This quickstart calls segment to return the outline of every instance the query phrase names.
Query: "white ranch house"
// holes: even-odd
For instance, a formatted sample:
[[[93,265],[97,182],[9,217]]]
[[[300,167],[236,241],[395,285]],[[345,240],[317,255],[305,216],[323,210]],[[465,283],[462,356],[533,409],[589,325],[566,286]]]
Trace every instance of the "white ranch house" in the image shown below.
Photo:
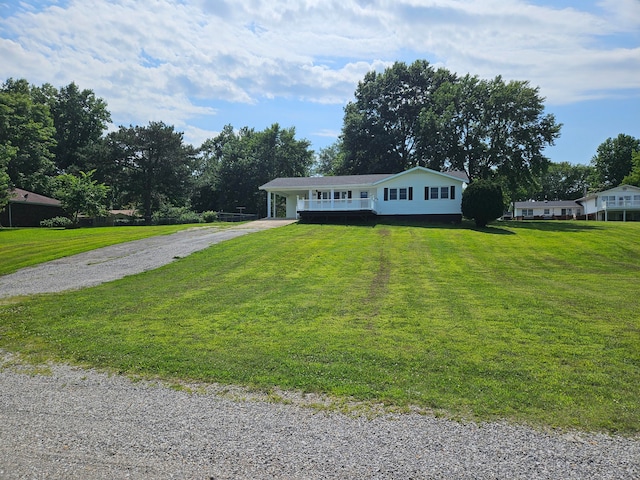
[[[575,201],[524,201],[522,202],[515,202],[515,211],[513,217],[518,220],[535,219],[573,219],[581,216],[583,211],[582,206]]]
[[[584,208],[584,212],[588,219],[593,219],[603,221],[640,221],[640,188],[635,186],[627,185],[620,185],[620,186],[603,191],[591,194],[577,200]]]
[[[429,220],[460,221],[462,217],[461,210],[461,199],[464,186],[468,180],[464,172],[439,172],[423,167],[415,167],[409,170],[395,174],[380,174],[316,177],[293,177],[277,178],[258,188],[267,192],[267,218],[278,217],[277,206],[279,197],[285,199],[286,217],[307,219],[345,216],[419,216]]]

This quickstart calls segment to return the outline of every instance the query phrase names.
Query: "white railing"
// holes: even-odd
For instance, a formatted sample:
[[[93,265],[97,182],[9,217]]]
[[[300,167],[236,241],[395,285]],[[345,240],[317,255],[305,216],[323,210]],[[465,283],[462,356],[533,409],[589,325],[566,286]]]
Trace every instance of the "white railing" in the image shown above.
[[[640,209],[640,201],[636,200],[629,200],[619,199],[616,201],[600,201],[600,208],[605,209]]]
[[[357,198],[355,199],[325,199],[321,200],[313,199],[312,200],[302,199],[298,200],[297,205],[297,211],[348,211],[371,210],[375,210],[375,200],[372,198],[367,198],[363,199]]]

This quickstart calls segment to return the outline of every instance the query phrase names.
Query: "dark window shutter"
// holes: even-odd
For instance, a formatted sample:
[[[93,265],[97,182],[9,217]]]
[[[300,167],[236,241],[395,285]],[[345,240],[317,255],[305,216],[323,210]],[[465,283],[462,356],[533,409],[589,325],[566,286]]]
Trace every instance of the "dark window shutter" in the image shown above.
[[[388,201],[388,188],[384,188],[384,201]]]
[[[352,199],[352,191],[348,191],[348,199]]]
[[[455,186],[451,186],[450,189],[450,199],[455,199]]]
[[[413,200],[413,187],[410,186],[408,189],[408,200]]]
[[[425,200],[429,200],[429,188],[430,187],[426,186],[424,188],[424,198]]]

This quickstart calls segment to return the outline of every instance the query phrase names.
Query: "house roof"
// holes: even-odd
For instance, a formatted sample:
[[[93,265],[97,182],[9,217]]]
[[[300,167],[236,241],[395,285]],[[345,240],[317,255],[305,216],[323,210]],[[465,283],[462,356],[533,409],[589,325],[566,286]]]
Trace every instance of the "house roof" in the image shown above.
[[[574,207],[579,206],[577,202],[573,200],[564,200],[560,201],[529,201],[515,202],[515,208],[542,208],[565,207]]]
[[[283,177],[277,178],[259,187],[262,190],[285,189],[303,189],[318,188],[368,186],[376,184],[393,177],[400,176],[415,170],[420,170],[451,177],[464,182],[469,182],[466,173],[457,171],[439,172],[422,167],[415,167],[406,171],[394,174],[375,174],[336,176],[313,177]]]
[[[369,175],[356,175],[336,176],[314,177],[283,177],[277,178],[259,187],[261,189],[286,188],[311,188],[320,187],[343,186],[370,185],[395,175],[393,174],[371,174]]]
[[[634,193],[640,193],[640,187],[630,185],[623,184],[606,190],[591,193],[584,197],[577,200],[582,201],[597,197],[598,196],[612,192],[628,191],[629,190],[634,191]]]
[[[19,188],[14,188],[10,193],[9,202],[14,204],[19,203],[34,205],[48,206],[57,207],[61,207],[61,202],[55,199]]]

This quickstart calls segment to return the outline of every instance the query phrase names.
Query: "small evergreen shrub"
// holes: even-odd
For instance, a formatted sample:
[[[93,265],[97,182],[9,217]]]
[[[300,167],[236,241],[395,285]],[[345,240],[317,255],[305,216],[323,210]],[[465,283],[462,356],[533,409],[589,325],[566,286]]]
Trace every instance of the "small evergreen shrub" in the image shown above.
[[[503,194],[500,185],[494,183],[486,180],[476,180],[469,184],[463,193],[462,200],[462,213],[466,218],[473,219],[477,227],[485,227],[488,223],[497,219],[502,215],[504,208]]]

